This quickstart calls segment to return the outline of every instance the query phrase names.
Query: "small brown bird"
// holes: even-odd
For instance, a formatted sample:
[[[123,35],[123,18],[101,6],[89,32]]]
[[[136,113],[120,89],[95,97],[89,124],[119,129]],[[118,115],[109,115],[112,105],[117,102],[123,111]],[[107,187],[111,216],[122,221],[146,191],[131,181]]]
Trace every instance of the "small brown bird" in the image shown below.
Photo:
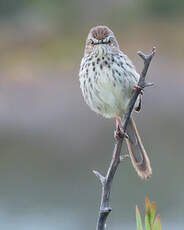
[[[91,29],[87,37],[85,51],[81,63],[79,75],[80,85],[84,99],[91,109],[97,113],[107,118],[116,118],[116,128],[120,120],[126,109],[130,99],[140,77],[131,61],[129,59],[122,51],[120,51],[118,43],[112,31],[107,26],[97,26]],[[142,179],[146,179],[151,176],[152,172],[149,159],[143,145],[132,117],[131,116],[127,129],[128,138],[126,140],[131,160],[134,167],[138,174]],[[139,97],[135,106],[135,110],[140,110],[141,102],[141,98]]]

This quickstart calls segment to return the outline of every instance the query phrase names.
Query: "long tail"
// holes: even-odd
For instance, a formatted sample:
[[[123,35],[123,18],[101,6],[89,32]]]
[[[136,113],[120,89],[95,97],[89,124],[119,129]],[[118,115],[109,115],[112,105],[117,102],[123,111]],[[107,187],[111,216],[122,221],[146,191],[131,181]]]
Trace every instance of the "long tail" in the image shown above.
[[[143,179],[146,179],[150,177],[152,173],[152,170],[150,165],[150,161],[146,152],[143,145],[134,121],[132,117],[131,117],[129,121],[129,123],[127,127],[127,133],[129,137],[129,138],[126,139],[128,149],[132,163],[139,176]]]

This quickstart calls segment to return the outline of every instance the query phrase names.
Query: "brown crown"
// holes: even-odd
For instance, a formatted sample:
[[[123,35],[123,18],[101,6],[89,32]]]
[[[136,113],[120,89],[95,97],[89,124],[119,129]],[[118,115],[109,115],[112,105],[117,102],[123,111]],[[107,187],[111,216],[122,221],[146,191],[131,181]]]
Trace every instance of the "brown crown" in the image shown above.
[[[91,29],[91,33],[94,38],[98,40],[103,40],[110,35],[110,29],[109,31],[108,27],[104,26],[99,26],[95,27]]]

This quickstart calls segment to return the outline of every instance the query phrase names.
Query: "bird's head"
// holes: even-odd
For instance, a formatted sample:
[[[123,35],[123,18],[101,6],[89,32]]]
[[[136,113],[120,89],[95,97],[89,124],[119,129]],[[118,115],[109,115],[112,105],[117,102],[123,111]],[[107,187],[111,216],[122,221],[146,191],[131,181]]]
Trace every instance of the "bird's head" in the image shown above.
[[[86,40],[85,54],[99,53],[100,50],[104,52],[115,52],[119,50],[119,46],[117,41],[112,31],[106,26],[98,26],[94,27],[90,30]]]

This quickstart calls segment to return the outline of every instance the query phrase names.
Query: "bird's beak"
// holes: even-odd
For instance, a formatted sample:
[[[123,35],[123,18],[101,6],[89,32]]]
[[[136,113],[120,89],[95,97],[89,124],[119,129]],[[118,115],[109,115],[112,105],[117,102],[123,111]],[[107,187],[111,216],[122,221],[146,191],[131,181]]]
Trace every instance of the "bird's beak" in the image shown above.
[[[104,44],[108,44],[108,42],[104,40],[97,40],[99,41],[93,44],[95,45]]]

